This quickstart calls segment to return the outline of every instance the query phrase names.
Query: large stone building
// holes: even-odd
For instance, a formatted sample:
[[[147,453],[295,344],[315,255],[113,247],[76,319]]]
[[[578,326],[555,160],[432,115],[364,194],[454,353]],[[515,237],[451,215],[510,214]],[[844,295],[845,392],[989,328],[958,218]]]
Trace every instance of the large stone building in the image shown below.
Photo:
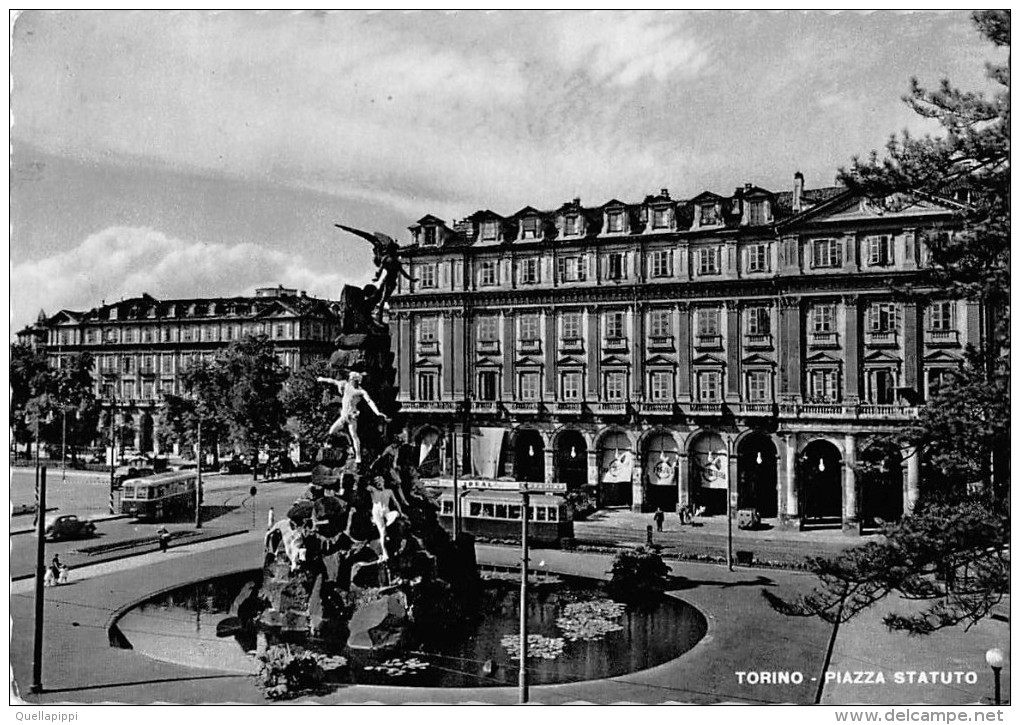
[[[62,358],[87,351],[94,355],[96,393],[107,407],[113,402],[130,432],[128,438],[139,452],[158,450],[154,414],[162,393],[181,394],[180,374],[195,361],[209,359],[232,342],[251,334],[266,334],[273,342],[280,361],[293,371],[317,359],[328,358],[333,349],[333,340],[340,331],[340,322],[334,303],[281,287],[258,289],[253,297],[157,300],[147,294],[81,312],[65,310],[41,319],[18,334],[19,341],[46,349],[53,366],[60,367]]]
[[[869,202],[840,187],[806,189],[798,172],[792,191],[773,192],[747,183],[727,196],[706,192],[685,200],[672,199],[666,188],[636,204],[613,199],[593,208],[575,199],[552,211],[527,207],[507,216],[485,210],[452,224],[428,215],[411,227],[413,242],[402,250],[413,278],[392,300],[391,326],[399,368],[400,402],[412,421],[422,460],[449,474],[454,447],[462,473],[560,482],[591,492],[602,506],[627,506],[643,511],[688,504],[721,514],[730,501],[787,525],[836,526],[856,532],[902,514],[917,495],[919,457],[890,445],[891,434],[914,418],[930,391],[960,364],[966,344],[980,341],[982,313],[974,303],[940,297],[926,281],[927,238],[953,232],[958,200],[915,197]],[[897,293],[907,288],[935,293],[929,300]]]

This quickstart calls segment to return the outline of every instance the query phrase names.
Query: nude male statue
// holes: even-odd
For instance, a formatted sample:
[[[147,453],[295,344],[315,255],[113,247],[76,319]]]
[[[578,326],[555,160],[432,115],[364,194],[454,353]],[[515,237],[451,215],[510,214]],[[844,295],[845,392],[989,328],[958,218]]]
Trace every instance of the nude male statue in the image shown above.
[[[372,411],[379,417],[388,422],[389,418],[380,411],[365,389],[361,387],[363,377],[361,373],[352,371],[349,375],[347,382],[326,377],[317,377],[317,381],[334,384],[342,397],[341,414],[329,429],[329,435],[334,435],[345,425],[354,450],[356,463],[361,463],[361,448],[357,430],[358,405],[363,400],[367,403]]]

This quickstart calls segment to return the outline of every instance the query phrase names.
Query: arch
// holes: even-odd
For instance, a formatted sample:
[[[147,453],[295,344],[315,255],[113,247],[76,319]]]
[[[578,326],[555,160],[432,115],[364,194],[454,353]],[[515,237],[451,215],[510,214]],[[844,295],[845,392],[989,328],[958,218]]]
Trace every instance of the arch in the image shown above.
[[[634,442],[628,431],[617,427],[606,428],[597,438],[596,454],[599,465],[598,471],[597,503],[598,507],[630,506],[633,500],[632,482],[635,462],[635,451]]]
[[[875,438],[865,441],[857,454],[856,478],[859,492],[860,521],[864,530],[879,530],[883,524],[898,521],[903,515],[903,457],[899,446],[888,438]]]
[[[842,518],[842,495],[843,457],[841,449],[836,443],[825,438],[816,438],[803,446],[797,462],[797,480],[802,517],[806,522],[817,523],[840,523]]]
[[[555,480],[567,484],[568,490],[580,490],[586,487],[588,483],[588,444],[583,432],[573,429],[562,429],[554,436],[555,466]]]
[[[441,474],[443,466],[441,451],[444,434],[438,427],[428,424],[420,426],[415,432],[413,439],[417,449],[419,473],[424,477],[435,477]]]
[[[513,475],[515,480],[531,482],[545,482],[545,441],[543,436],[537,429],[520,427],[516,429],[513,439],[513,450],[514,454]]]
[[[778,456],[775,444],[769,435],[760,431],[751,431],[739,438],[736,444],[737,460],[737,508],[756,508],[762,518],[775,518],[778,513]]]
[[[665,435],[671,437],[676,446],[678,451],[683,451],[682,442],[678,438],[676,432],[664,426],[654,426],[642,432],[637,438],[636,445],[639,450],[644,450],[649,444],[653,437]]]
[[[727,494],[729,486],[729,450],[726,439],[718,431],[707,429],[698,432],[688,440],[688,470],[687,493],[688,501],[695,509],[703,508],[706,515],[725,514],[727,505]]]
[[[681,448],[672,431],[660,427],[656,427],[641,437],[643,506],[646,511],[662,510],[675,511],[679,500]]]
[[[593,436],[593,447],[597,449],[602,447],[605,440],[612,435],[619,435],[626,439],[628,446],[633,450],[635,447],[635,442],[629,430],[621,426],[611,425],[604,428],[599,432]]]
[[[550,447],[557,449],[560,447],[560,438],[565,434],[576,434],[582,437],[587,448],[594,448],[595,437],[590,431],[575,427],[569,423],[562,425],[554,430],[548,437]]]

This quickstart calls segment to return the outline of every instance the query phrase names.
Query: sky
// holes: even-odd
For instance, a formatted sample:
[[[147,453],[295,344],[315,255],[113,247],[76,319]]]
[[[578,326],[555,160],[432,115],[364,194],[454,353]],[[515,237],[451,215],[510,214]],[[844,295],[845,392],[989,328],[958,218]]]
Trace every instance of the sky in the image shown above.
[[[938,131],[902,103],[912,75],[931,87],[945,76],[967,89],[987,88],[983,64],[997,52],[977,35],[967,13],[695,12],[199,12],[28,12],[17,17],[12,34],[11,225],[10,245],[12,333],[45,312],[80,309],[148,293],[158,298],[251,294],[256,287],[281,284],[336,299],[343,284],[366,284],[372,273],[370,245],[333,228],[333,222],[384,232],[406,243],[408,225],[429,213],[451,222],[484,208],[508,215],[527,205],[550,210],[575,197],[594,207],[612,198],[635,202],[666,187],[676,199],[711,190],[724,195],[748,182],[776,191],[791,189],[794,171],[804,172],[807,188],[831,185],[839,168],[885,143],[894,131]]]

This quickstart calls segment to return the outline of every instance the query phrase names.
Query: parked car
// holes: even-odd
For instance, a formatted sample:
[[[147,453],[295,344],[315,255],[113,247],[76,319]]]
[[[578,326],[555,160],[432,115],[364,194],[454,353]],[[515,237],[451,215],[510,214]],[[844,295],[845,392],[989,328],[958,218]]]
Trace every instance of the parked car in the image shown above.
[[[222,462],[220,469],[221,473],[234,474],[250,473],[251,469],[248,463],[243,458],[237,457]]]
[[[95,534],[95,524],[90,521],[82,519],[73,514],[66,514],[46,518],[46,523],[44,537],[48,540],[88,538]]]

